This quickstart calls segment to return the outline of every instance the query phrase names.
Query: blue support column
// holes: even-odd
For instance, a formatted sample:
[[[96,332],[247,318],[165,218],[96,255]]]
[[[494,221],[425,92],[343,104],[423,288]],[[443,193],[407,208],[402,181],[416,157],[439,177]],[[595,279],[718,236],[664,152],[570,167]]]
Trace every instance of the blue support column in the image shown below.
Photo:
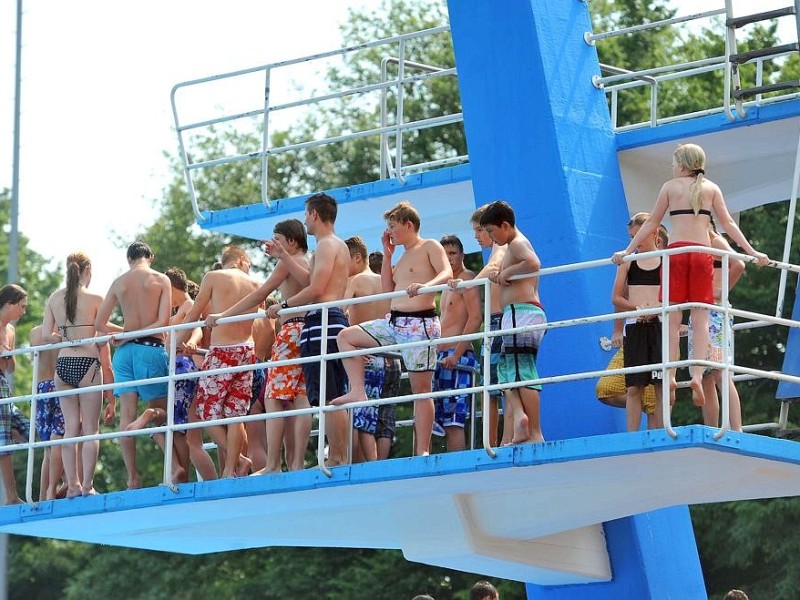
[[[518,227],[531,240],[545,267],[608,257],[627,243],[627,210],[605,96],[591,84],[591,77],[599,73],[596,51],[582,40],[583,33],[591,29],[587,4],[579,0],[448,0],[476,204],[504,199],[514,207]],[[682,507],[605,524],[615,579],[606,584],[546,588],[529,585],[531,598],[622,598],[653,599],[706,597],[688,511]],[[542,421],[545,438],[551,440],[593,435],[620,430],[619,413],[595,401],[593,380],[546,386],[542,394]],[[613,266],[544,278],[539,291],[550,321],[611,312],[610,296],[614,270]],[[598,338],[611,332],[611,322],[605,324],[553,330],[546,335],[540,353],[540,373],[545,376],[603,368],[610,356],[599,348]]]

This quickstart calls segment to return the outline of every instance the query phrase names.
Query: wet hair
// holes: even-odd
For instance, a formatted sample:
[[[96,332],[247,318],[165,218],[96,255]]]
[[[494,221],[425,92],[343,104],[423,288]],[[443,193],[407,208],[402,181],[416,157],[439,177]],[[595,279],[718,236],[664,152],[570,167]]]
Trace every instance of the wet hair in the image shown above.
[[[480,225],[481,219],[489,204],[485,204],[476,209],[471,215],[470,222]]]
[[[362,260],[366,261],[368,257],[368,253],[366,244],[363,239],[359,236],[354,236],[345,240],[345,244],[346,244],[349,250],[351,257],[353,257],[357,254],[360,254],[362,256]]]
[[[693,144],[683,144],[676,149],[673,155],[673,161],[678,165],[695,177],[695,179],[690,186],[690,204],[695,215],[699,214],[701,203],[701,197],[702,184],[704,179],[706,158],[703,150],[699,145]]]
[[[646,212],[640,212],[633,215],[627,223],[627,227],[630,228],[643,225],[647,220],[649,218],[650,214]]]
[[[496,201],[489,204],[481,217],[480,225],[486,225],[501,226],[506,221],[511,227],[515,227],[515,215],[513,210],[507,202],[503,201]]]
[[[191,280],[187,280],[187,292],[192,300],[194,301],[199,293],[200,287],[198,284]]]
[[[66,314],[66,318],[68,322],[74,323],[76,317],[78,288],[80,287],[80,278],[87,268],[91,268],[91,262],[87,255],[82,252],[75,252],[68,256],[66,262],[66,287],[64,299]]]
[[[381,272],[383,261],[383,253],[379,251],[374,251],[369,254],[369,267],[374,273],[380,274]]]
[[[324,193],[315,193],[308,198],[305,203],[306,209],[310,214],[312,210],[316,212],[321,221],[328,223],[334,223],[337,215],[337,204],[334,198]]]
[[[8,284],[0,288],[0,310],[7,304],[15,305],[27,298],[28,294],[21,286],[14,284]]]
[[[230,245],[223,248],[221,259],[221,263],[223,266],[230,263],[237,262],[243,258],[248,259],[246,252],[241,247],[234,245]]]
[[[498,591],[490,582],[483,580],[474,584],[470,591],[469,600],[483,600],[488,597],[492,600],[498,600]]]
[[[276,224],[273,229],[273,234],[280,234],[290,241],[294,241],[303,252],[308,252],[307,234],[303,223],[297,219],[287,219]]]
[[[218,261],[215,261],[212,266],[211,269],[213,271],[219,270],[223,269],[223,265],[222,262]]]
[[[419,232],[421,223],[420,216],[417,210],[408,202],[401,202],[392,208],[386,211],[383,216],[386,221],[393,221],[397,223],[404,223],[411,222],[414,227],[415,231]]]
[[[463,244],[457,236],[453,235],[446,235],[440,239],[440,244],[443,246],[453,246],[458,249],[459,253],[464,254],[464,249]]]
[[[165,271],[165,274],[170,280],[172,287],[181,291],[188,292],[188,281],[184,271],[176,267],[171,267]]]
[[[748,596],[744,591],[737,589],[732,589],[724,596],[723,600],[749,600]]]
[[[137,240],[128,247],[127,254],[127,260],[132,261],[142,258],[153,258],[154,254],[148,244],[141,240]]]

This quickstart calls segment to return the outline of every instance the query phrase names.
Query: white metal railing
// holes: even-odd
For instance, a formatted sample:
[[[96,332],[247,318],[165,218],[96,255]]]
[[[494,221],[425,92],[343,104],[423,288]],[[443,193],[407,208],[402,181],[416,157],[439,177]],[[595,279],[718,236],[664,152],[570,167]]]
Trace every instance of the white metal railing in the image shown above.
[[[734,30],[723,22],[725,45],[725,54],[698,60],[632,71],[601,64],[601,69],[611,73],[607,76],[593,76],[592,81],[597,88],[602,89],[610,96],[612,126],[616,132],[660,125],[705,115],[724,112],[730,120],[746,117],[745,108],[800,97],[797,92],[776,95],[766,98],[759,92],[750,102],[735,102],[736,114],[732,111],[731,96],[734,85],[739,85],[739,68],[734,75],[729,57],[735,53],[736,43]],[[723,72],[723,84],[720,93],[721,105],[689,113],[659,117],[659,105],[658,88],[661,83],[700,75],[712,72]],[[713,26],[713,17],[733,15],[730,0],[726,0],[722,8],[662,20],[602,33],[585,32],[583,40],[592,45],[602,40],[700,20],[710,20]],[[618,126],[619,92],[639,88],[648,84],[651,90],[649,120]],[[797,51],[787,51],[768,56],[752,58],[755,68],[755,87],[763,85],[765,62],[783,59]],[[652,77],[656,82],[651,81],[646,77]]]
[[[315,413],[319,420],[317,455],[319,469],[329,475],[324,453],[325,416],[331,411],[346,410],[362,406],[378,406],[391,403],[407,403],[422,399],[452,396],[453,390],[408,395],[351,403],[344,406],[326,405],[324,369],[328,360],[372,354],[377,350],[372,348],[327,354],[323,344],[321,356],[278,361],[266,361],[251,365],[180,374],[174,372],[177,336],[171,334],[169,348],[170,371],[167,376],[145,379],[121,384],[109,383],[85,388],[37,394],[35,376],[40,351],[84,344],[139,337],[143,335],[196,328],[204,323],[196,322],[134,332],[14,350],[1,355],[32,355],[34,363],[32,393],[1,400],[0,404],[29,402],[34,415],[36,400],[115,388],[118,384],[125,386],[164,382],[169,384],[167,421],[164,425],[133,431],[118,431],[43,442],[34,440],[32,427],[28,443],[0,446],[0,452],[27,451],[26,500],[33,504],[32,487],[34,466],[33,453],[38,448],[87,441],[164,433],[167,437],[165,448],[170,449],[174,432],[220,425],[266,420]],[[732,308],[728,304],[728,263],[733,257],[752,262],[752,257],[707,247],[693,246],[631,255],[626,260],[664,256],[662,276],[664,301],[661,306],[642,310],[573,317],[537,325],[526,326],[381,347],[380,351],[394,351],[404,348],[481,339],[484,350],[482,364],[484,374],[489,372],[489,350],[493,337],[516,333],[565,328],[645,315],[660,315],[664,329],[662,356],[668,356],[668,313],[694,308],[713,309],[724,313],[723,348],[732,335],[728,316],[757,320],[761,326],[772,324],[800,328],[800,322]],[[319,361],[323,372],[320,382],[320,406],[308,408],[175,425],[174,420],[174,382],[213,374]],[[619,369],[578,371],[507,384],[490,384],[487,380],[458,392],[465,394],[482,394],[482,415],[489,413],[489,395],[491,391],[595,378],[606,375],[662,370],[666,376],[667,369],[700,365],[722,370],[726,379],[733,374],[800,383],[800,376],[736,365],[726,351],[722,362],[686,359]],[[722,257],[723,271],[721,306],[698,303],[668,304],[670,255],[699,251]],[[323,315],[321,338],[327,339],[327,315],[330,308],[406,296],[404,291],[283,309],[280,314],[288,315],[319,309]],[[534,276],[542,277],[607,266],[609,258],[540,269],[536,274],[515,276],[513,280]],[[462,282],[460,288],[483,286],[484,291],[484,322],[489,323],[489,280],[480,279]],[[722,426],[716,437],[723,436],[730,426],[728,386],[722,386]],[[668,386],[663,386],[662,401],[665,429],[673,438],[677,435],[671,424]],[[165,453],[162,485],[173,488],[171,451]],[[490,456],[496,456],[489,442],[489,419],[484,418],[482,430],[483,447]],[[219,319],[220,324],[258,318],[258,313]],[[784,270],[800,273],[800,266],[773,261],[769,265]],[[435,293],[449,289],[446,284],[421,289],[420,293]]]
[[[404,172],[430,168],[464,161],[467,157],[446,157],[424,163],[404,165],[403,136],[412,132],[464,122],[462,114],[457,113],[408,122],[403,108],[404,86],[424,84],[437,78],[456,76],[456,68],[424,65],[409,60],[406,55],[408,42],[437,35],[449,35],[449,26],[442,26],[336,50],[178,83],[171,90],[171,102],[180,155],[195,216],[200,223],[207,219],[199,205],[194,175],[198,170],[250,160],[260,159],[261,172],[261,202],[270,209],[268,158],[284,153],[357,139],[376,136],[380,138],[380,156],[375,159],[383,178],[389,170],[387,165],[391,158],[387,139],[393,135],[395,143],[393,174],[401,180]],[[317,106],[324,102],[349,97],[362,97],[372,92],[380,92],[381,121],[377,127],[270,148],[270,115],[296,108]],[[282,73],[293,67],[320,64],[331,58],[343,57],[372,48],[386,48],[393,56],[384,59],[381,65],[381,77],[378,83],[343,89],[321,94],[311,92],[307,97],[280,104],[271,104],[271,82],[275,73]],[[236,82],[255,73],[264,76],[262,107],[184,123],[179,116],[177,96],[179,92],[188,88],[200,89],[207,84],[223,81]],[[193,161],[186,137],[189,133],[220,124],[227,124],[253,118],[262,118],[260,150],[241,154],[231,154],[209,160]],[[386,94],[394,90],[397,104],[395,123],[389,125]],[[396,78],[389,78],[387,66],[391,61],[399,65]],[[422,70],[422,74],[406,75],[406,69]]]

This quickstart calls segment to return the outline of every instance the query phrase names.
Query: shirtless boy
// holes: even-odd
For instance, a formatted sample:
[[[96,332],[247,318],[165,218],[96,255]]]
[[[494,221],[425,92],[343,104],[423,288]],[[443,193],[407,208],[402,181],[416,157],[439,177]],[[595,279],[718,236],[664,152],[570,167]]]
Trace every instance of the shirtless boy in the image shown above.
[[[420,238],[420,217],[415,208],[407,202],[402,202],[383,214],[388,226],[382,237],[384,257],[381,274],[383,292],[405,290],[407,296],[392,299],[389,317],[350,327],[340,334],[339,343],[342,351],[383,346],[407,342],[438,339],[441,335],[440,322],[435,310],[435,294],[419,294],[420,288],[443,284],[452,279],[452,271],[443,247],[436,240]],[[429,393],[432,388],[432,375],[436,365],[435,349],[432,345],[407,348],[401,351],[409,377],[412,393],[417,394]],[[434,403],[432,398],[416,400],[414,409],[415,455],[426,455],[430,453],[430,443],[434,418]],[[362,357],[352,357],[344,360],[350,383],[350,392],[334,401],[334,405],[366,400],[363,363]],[[392,268],[392,257],[397,245],[404,246],[404,252],[396,266]]]
[[[277,315],[279,309],[344,299],[349,265],[349,252],[347,246],[334,232],[337,210],[336,201],[325,193],[315,193],[306,200],[305,221],[307,232],[315,237],[317,247],[306,269],[298,260],[287,260],[286,264],[292,274],[300,280],[307,273],[308,285],[293,295],[283,300],[279,306],[271,306],[266,315],[273,317]],[[328,466],[339,466],[347,463],[348,429],[348,417],[345,411],[333,411],[326,414],[326,429],[330,444]],[[322,336],[322,311],[313,310],[306,313],[300,344],[302,357],[319,356],[321,352]],[[343,393],[348,382],[340,359],[334,359],[326,362],[326,401]],[[347,316],[340,308],[333,308],[328,310],[328,326],[326,340],[327,353],[339,352],[336,340],[338,333],[348,326]],[[320,388],[321,366],[319,362],[303,363],[307,395],[311,406],[320,406]]]
[[[95,325],[98,335],[144,330],[168,326],[170,314],[170,281],[165,275],[152,269],[154,254],[146,242],[138,241],[130,245],[127,251],[128,271],[113,282],[98,310]],[[121,340],[113,356],[112,362],[116,383],[123,384],[142,379],[166,376],[169,372],[163,332],[132,339]],[[120,398],[120,428],[124,431],[136,418],[139,399],[149,403],[150,407],[166,409],[167,383],[122,385],[114,389],[114,395]],[[136,465],[135,437],[121,437],[120,443],[128,478],[128,490],[142,487]],[[112,312],[119,304],[125,325],[121,327],[109,322]]]
[[[511,280],[514,275],[537,273],[542,266],[530,242],[516,227],[514,211],[506,202],[499,201],[489,204],[479,222],[496,244],[508,246],[500,268],[489,275],[491,281],[500,285],[500,301],[503,308],[502,329],[545,324],[546,316],[540,302],[538,292],[539,277],[533,277]],[[504,335],[502,355],[498,370],[499,383],[512,383],[539,378],[536,360],[544,329]],[[537,384],[520,387],[510,387],[505,390],[506,401],[511,403],[514,416],[512,444],[544,441],[541,430],[539,414],[539,393],[542,386]]]
[[[289,219],[275,224],[273,231],[273,239],[265,242],[265,250],[278,261],[267,280],[256,290],[223,312],[210,314],[206,320],[207,326],[216,327],[218,319],[252,312],[277,289],[283,298],[291,298],[308,285],[307,236],[303,225],[298,219]],[[271,419],[266,420],[266,465],[254,474],[281,472],[281,448],[287,426],[292,429],[292,447],[288,454],[287,466],[289,470],[301,470],[304,466],[304,460],[313,418],[309,415]],[[309,407],[303,370],[300,364],[270,367],[264,394],[264,410],[269,413]],[[293,314],[281,318],[281,322],[271,350],[270,361],[278,361],[300,358],[300,338],[304,323],[304,314]],[[297,264],[296,275],[288,267]]]
[[[170,324],[183,323],[186,315],[194,303],[188,293],[188,281],[184,271],[174,266],[165,271],[171,285],[171,313]],[[184,424],[188,422],[188,410],[194,396],[197,379],[181,379],[175,381],[175,386],[173,420],[174,424]],[[173,436],[173,483],[181,483],[188,481],[189,451],[185,431]],[[125,430],[143,429],[151,421],[157,426],[164,425],[167,421],[166,409],[149,407],[135,420]],[[191,356],[185,353],[178,347],[175,360],[175,374],[183,374],[193,372],[198,370]],[[164,450],[166,437],[163,433],[153,434],[154,441]],[[202,334],[199,327],[191,332],[191,341],[198,342]]]
[[[64,417],[57,397],[52,397],[45,399],[37,399],[35,420],[37,432],[41,441],[47,441],[61,439],[64,435]],[[40,484],[40,501],[56,499],[58,485],[62,479],[63,474],[62,449],[61,444],[45,448],[41,469]],[[42,350],[39,354],[39,358],[37,374],[37,394],[55,392],[54,372],[58,350]],[[38,325],[30,331],[30,346],[38,346],[46,344],[42,331],[42,326]]]
[[[473,385],[473,375],[479,367],[470,340],[461,342],[440,344],[437,348],[437,365],[433,380],[433,391],[464,389]],[[479,288],[471,287],[461,290],[450,290],[443,292],[440,300],[441,316],[441,334],[443,338],[475,333],[481,325],[482,315]],[[452,451],[462,450],[466,447],[464,429],[469,412],[472,395],[466,394],[435,398],[435,420],[445,429],[447,450]],[[451,235],[442,238],[439,243],[444,247],[455,281],[471,280],[475,277],[475,273],[465,268],[463,244],[459,238]]]
[[[208,305],[213,313],[220,313],[233,306],[258,288],[258,283],[249,276],[251,262],[244,250],[237,246],[229,246],[223,249],[221,260],[222,269],[209,272],[204,276],[195,303],[188,312],[184,322],[188,323],[198,321]],[[249,408],[253,384],[253,373],[251,369],[239,372],[207,375],[199,378],[196,390],[198,416],[205,421],[246,415]],[[201,371],[254,364],[256,360],[252,332],[252,320],[246,320],[216,327],[212,330],[209,351],[201,367]],[[224,457],[221,477],[225,478],[243,474],[246,469],[242,467],[237,471],[245,441],[245,428],[242,422],[223,426],[211,426],[207,430]],[[183,343],[189,341],[191,331],[183,330],[178,333],[178,342]],[[192,343],[186,346],[187,350],[194,350]]]
[[[15,327],[11,324],[23,316],[27,308],[27,292],[19,286],[14,284],[8,284],[0,288],[0,353],[15,350]],[[16,483],[13,468],[13,458],[11,453],[3,451],[0,455],[0,475],[2,479],[4,494],[4,505],[23,503],[17,493]],[[12,445],[12,404],[6,403],[0,405],[0,446]],[[12,356],[0,358],[0,400],[13,396],[6,376],[14,371],[16,367],[16,359]]]
[[[361,407],[353,410],[353,426],[356,432],[362,459],[368,461],[388,458],[395,431],[395,404],[385,404],[378,407]],[[344,298],[355,298],[371,296],[382,293],[381,276],[369,269],[366,243],[358,236],[344,240],[350,251],[351,258],[348,285]],[[399,393],[400,371],[400,359],[373,355],[364,358],[365,388],[369,399],[394,397]],[[376,301],[348,305],[348,319],[350,323],[358,324],[382,318],[390,311],[391,300],[374,300]]]

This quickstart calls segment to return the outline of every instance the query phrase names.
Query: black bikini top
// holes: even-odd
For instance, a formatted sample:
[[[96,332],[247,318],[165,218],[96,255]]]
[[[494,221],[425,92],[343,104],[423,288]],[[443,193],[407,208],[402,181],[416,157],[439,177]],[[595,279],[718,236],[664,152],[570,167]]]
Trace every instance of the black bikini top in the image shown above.
[[[683,215],[685,214],[690,215],[695,215],[694,210],[690,208],[685,209],[679,209],[671,210],[669,213],[670,216]],[[701,215],[705,215],[711,217],[712,215],[711,211],[707,209],[699,209],[698,214]]]
[[[722,260],[715,259],[713,262],[713,267],[721,269],[722,267]]]
[[[628,285],[640,285],[659,286],[661,283],[661,264],[662,260],[657,267],[649,270],[640,268],[636,260],[631,260],[627,278]]]

